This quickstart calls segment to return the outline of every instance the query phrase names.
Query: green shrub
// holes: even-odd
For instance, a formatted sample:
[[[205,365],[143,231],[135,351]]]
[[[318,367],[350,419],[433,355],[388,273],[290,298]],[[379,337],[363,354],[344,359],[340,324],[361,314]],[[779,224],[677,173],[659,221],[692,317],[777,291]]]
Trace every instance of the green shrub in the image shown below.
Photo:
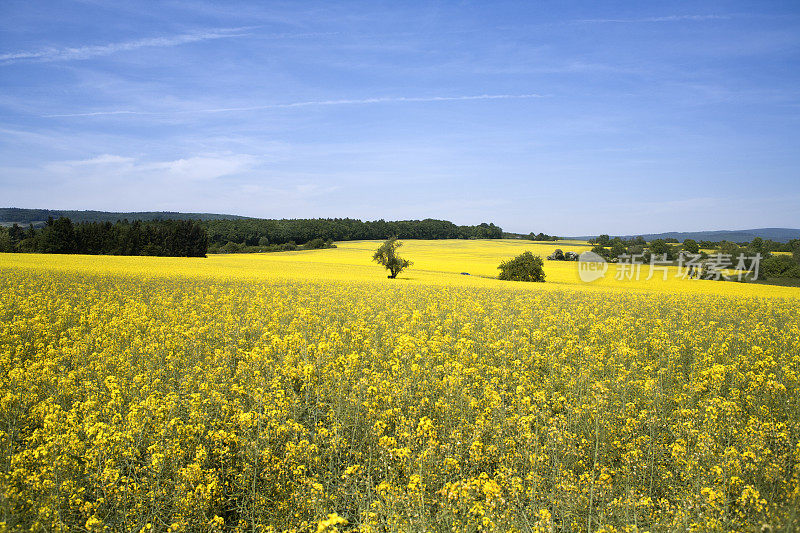
[[[502,280],[536,282],[544,282],[545,278],[542,259],[540,257],[533,255],[530,251],[526,251],[515,258],[502,262],[498,268],[501,271],[498,277]]]
[[[800,278],[800,266],[791,256],[785,255],[775,255],[761,260],[759,275],[759,279],[774,278]]]
[[[241,251],[242,245],[234,242],[228,241],[225,245],[221,247],[221,251],[225,253],[235,253]]]
[[[309,241],[302,246],[306,249],[312,250],[317,249],[321,249],[325,247],[325,241],[321,238],[316,238]]]

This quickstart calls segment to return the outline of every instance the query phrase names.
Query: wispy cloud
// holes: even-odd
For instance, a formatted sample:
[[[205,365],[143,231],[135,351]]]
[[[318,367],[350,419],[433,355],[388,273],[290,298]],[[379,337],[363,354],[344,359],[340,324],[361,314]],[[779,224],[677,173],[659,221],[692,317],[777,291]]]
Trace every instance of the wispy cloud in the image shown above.
[[[87,159],[59,161],[48,163],[43,168],[52,174],[66,178],[75,178],[100,177],[107,180],[109,175],[114,176],[116,180],[144,179],[188,181],[206,181],[247,171],[259,163],[259,158],[248,154],[229,154],[201,154],[175,160],[144,162],[134,158],[110,154],[104,154]]]
[[[65,167],[82,167],[111,164],[116,165],[133,163],[135,159],[111,154],[102,154],[102,155],[87,159],[64,161],[59,164]]]
[[[583,19],[574,21],[578,23],[649,23],[668,22],[691,21],[701,21],[727,19],[730,18],[730,15],[673,15],[654,17],[650,17],[623,19],[608,18],[594,19]]]
[[[111,55],[118,52],[150,47],[171,47],[194,42],[217,39],[240,37],[248,35],[247,31],[250,27],[240,28],[221,28],[169,36],[156,37],[97,45],[61,48],[46,48],[35,51],[23,51],[0,54],[0,64],[8,64],[26,61],[60,61],[88,59],[94,57]]]
[[[398,96],[394,97],[380,97],[357,99],[318,100],[236,107],[212,108],[167,112],[128,110],[114,110],[77,113],[51,114],[41,116],[46,118],[65,117],[83,117],[117,115],[137,115],[160,116],[183,114],[205,114],[281,109],[350,105],[362,105],[388,103],[417,103],[459,101],[524,99],[543,98],[547,95],[531,93],[527,94],[494,94],[447,96],[413,97]]]
[[[143,167],[144,170],[159,173],[164,173],[171,178],[183,180],[193,180],[198,181],[215,179],[219,177],[237,174],[249,170],[259,162],[257,157],[246,154],[232,154],[223,156],[213,155],[197,156],[170,161],[152,163]]]

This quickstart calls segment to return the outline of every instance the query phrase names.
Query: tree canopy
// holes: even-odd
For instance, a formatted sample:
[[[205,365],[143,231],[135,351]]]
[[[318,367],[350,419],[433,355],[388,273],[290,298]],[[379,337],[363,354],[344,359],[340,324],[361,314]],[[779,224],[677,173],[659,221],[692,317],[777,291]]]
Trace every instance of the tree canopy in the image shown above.
[[[390,273],[389,278],[394,279],[403,270],[411,266],[412,262],[402,258],[397,255],[396,250],[403,244],[395,237],[390,237],[373,253],[373,260],[384,266]]]
[[[502,238],[503,233],[501,228],[491,223],[483,223],[471,226],[459,226],[449,221],[432,219],[396,221],[375,220],[371,221],[344,218],[324,219],[263,219],[209,220],[202,222],[208,233],[211,251],[230,242],[237,243],[244,246],[257,246],[262,239],[271,244],[295,243],[300,245],[317,238],[327,241],[372,240],[382,240],[395,236],[400,239],[489,239]]]
[[[181,220],[141,221],[96,222],[75,224],[68,218],[62,217],[56,219],[50,217],[42,228],[29,226],[26,230],[15,224],[9,229],[0,228],[0,251],[21,252],[76,254],[141,255],[205,257],[209,240],[206,233],[197,221]]]
[[[529,250],[512,259],[508,260],[501,263],[498,268],[501,271],[498,277],[502,280],[534,282],[544,282],[545,276],[543,265],[543,261],[540,257],[533,255]]]

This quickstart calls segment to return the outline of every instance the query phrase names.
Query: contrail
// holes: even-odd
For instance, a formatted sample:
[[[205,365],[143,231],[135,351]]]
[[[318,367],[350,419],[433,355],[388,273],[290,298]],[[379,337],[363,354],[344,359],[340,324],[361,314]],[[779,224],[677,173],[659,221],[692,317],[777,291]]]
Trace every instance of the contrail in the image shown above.
[[[132,115],[165,116],[179,114],[205,114],[280,109],[325,106],[356,105],[391,103],[435,102],[483,100],[527,99],[538,98],[544,98],[545,95],[531,93],[529,94],[493,94],[450,96],[413,97],[380,97],[360,99],[318,100],[286,103],[267,104],[254,106],[203,109],[182,111],[166,112],[123,110],[99,111],[94,112],[41,115],[46,118],[65,117],[84,117],[114,115]]]
[[[348,99],[313,101],[308,101],[280,104],[271,104],[248,107],[209,109],[202,110],[197,112],[210,113],[244,111],[277,108],[285,108],[319,106],[330,106],[387,103],[452,101],[505,99],[540,98],[544,96],[536,94],[522,94],[518,95],[504,94],[494,95],[484,94],[482,95],[450,96],[416,97],[383,97],[360,99]]]
[[[36,51],[25,51],[0,54],[0,62],[7,64],[25,61],[58,61],[87,59],[93,57],[110,55],[117,52],[149,47],[170,47],[183,44],[207,40],[239,37],[249,35],[245,31],[253,27],[244,27],[240,28],[222,28],[198,32],[181,34],[172,36],[149,38],[99,45],[63,48],[48,48]]]
[[[627,19],[585,19],[574,21],[578,23],[645,23],[666,22],[689,21],[700,21],[726,19],[731,17],[727,15],[669,15],[667,16],[650,17]]]

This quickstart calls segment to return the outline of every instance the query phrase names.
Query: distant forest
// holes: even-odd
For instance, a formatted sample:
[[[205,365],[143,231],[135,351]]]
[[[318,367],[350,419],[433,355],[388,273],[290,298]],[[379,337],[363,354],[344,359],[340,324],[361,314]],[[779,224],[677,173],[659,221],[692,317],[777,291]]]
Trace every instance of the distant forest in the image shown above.
[[[41,253],[133,255],[205,257],[208,246],[208,237],[204,228],[197,221],[181,220],[149,221],[86,222],[75,224],[66,216],[54,220],[51,216],[43,227],[35,228],[31,225],[26,229],[16,224],[8,228],[0,228],[0,252],[20,252]]]
[[[307,249],[330,247],[332,241],[385,239],[394,235],[402,239],[486,239],[503,238],[503,229],[489,222],[473,226],[459,226],[447,221],[433,219],[401,221],[363,221],[352,219],[289,219],[275,220],[242,218],[231,220],[125,220],[75,223],[67,217],[49,217],[42,227],[34,227],[31,223],[26,227],[15,223],[8,227],[0,227],[0,252],[72,253],[85,254],[181,256],[201,257],[210,252],[265,251],[293,250],[301,246]]]
[[[473,226],[459,226],[448,221],[431,219],[399,221],[362,221],[354,219],[241,219],[239,220],[209,220],[201,222],[208,233],[211,250],[233,243],[242,247],[262,247],[272,245],[295,244],[300,245],[316,239],[327,241],[378,240],[395,236],[401,239],[489,239],[502,238],[503,233],[501,228],[491,223],[484,223]]]

